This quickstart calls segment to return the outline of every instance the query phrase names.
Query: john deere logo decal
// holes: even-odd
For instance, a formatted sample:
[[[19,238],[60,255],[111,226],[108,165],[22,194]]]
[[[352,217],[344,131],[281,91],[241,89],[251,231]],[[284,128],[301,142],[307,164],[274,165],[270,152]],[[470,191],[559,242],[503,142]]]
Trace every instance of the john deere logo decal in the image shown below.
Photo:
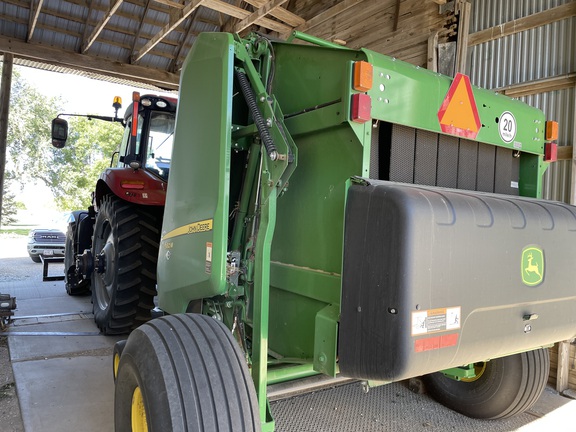
[[[542,249],[535,246],[529,246],[524,249],[522,255],[521,269],[522,275],[522,280],[525,285],[532,286],[540,284],[544,277],[544,255]]]

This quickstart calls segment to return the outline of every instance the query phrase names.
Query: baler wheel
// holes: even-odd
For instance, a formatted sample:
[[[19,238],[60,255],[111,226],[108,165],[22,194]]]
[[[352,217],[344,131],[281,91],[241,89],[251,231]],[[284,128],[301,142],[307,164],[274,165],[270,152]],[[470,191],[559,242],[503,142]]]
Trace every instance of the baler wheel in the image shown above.
[[[66,237],[64,263],[65,285],[66,292],[71,296],[84,295],[90,291],[90,280],[79,279],[75,272],[76,267],[74,241],[77,223],[72,221],[68,226]]]
[[[95,266],[91,279],[94,320],[101,331],[105,334],[119,334],[128,333],[134,328],[150,319],[154,304],[153,300],[156,293],[156,271],[161,222],[157,209],[135,205],[122,200],[113,195],[107,195],[102,199],[95,223],[92,250],[93,257],[99,261]]]
[[[548,349],[538,349],[492,360],[487,362],[475,379],[457,381],[447,377],[441,373],[435,373],[424,377],[428,390],[433,397],[445,406],[469,417],[485,419],[496,419],[509,417],[523,412],[532,407],[540,396],[547,383],[550,363]]]
[[[261,423],[254,386],[243,355],[229,329],[214,318],[197,314],[178,314],[155,319],[137,328],[131,333],[121,354],[115,391],[115,429],[121,431],[138,431],[144,422],[149,432],[172,431],[261,431]]]
[[[113,378],[115,383],[116,381],[118,376],[118,372],[120,361],[121,356],[123,351],[126,344],[126,340],[125,339],[116,342],[113,349]]]

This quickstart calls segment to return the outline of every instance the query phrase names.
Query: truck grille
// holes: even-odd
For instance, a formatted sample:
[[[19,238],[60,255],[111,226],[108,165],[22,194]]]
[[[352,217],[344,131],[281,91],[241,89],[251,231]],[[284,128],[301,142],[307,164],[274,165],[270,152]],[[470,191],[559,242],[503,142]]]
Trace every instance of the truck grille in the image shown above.
[[[379,127],[374,131],[371,147],[370,178],[408,183],[513,195],[518,195],[519,167],[519,159],[512,150],[473,141],[389,123],[380,123]]]
[[[36,243],[49,244],[64,244],[66,240],[66,235],[57,231],[56,233],[34,233],[34,240]]]

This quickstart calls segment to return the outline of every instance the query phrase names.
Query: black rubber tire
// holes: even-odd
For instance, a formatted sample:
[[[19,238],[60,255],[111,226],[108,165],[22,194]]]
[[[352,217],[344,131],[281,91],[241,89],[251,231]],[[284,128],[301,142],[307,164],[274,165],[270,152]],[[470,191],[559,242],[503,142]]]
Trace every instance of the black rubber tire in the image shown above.
[[[243,355],[229,329],[220,322],[207,316],[195,314],[179,314],[154,319],[131,333],[121,356],[115,391],[115,431],[131,431],[131,412],[133,397],[138,388],[142,395],[144,410],[149,432],[222,431],[261,431],[261,424],[255,390]]]
[[[34,256],[30,255],[31,260],[36,263],[41,263],[41,259],[40,256]]]
[[[486,368],[478,378],[470,382],[456,381],[446,377],[441,373],[436,373],[424,377],[428,390],[433,397],[445,406],[469,417],[483,419],[496,419],[510,417],[521,413],[533,406],[540,396],[547,383],[550,364],[548,349],[539,349],[531,351],[492,360],[486,363]]]
[[[116,382],[118,374],[119,364],[120,358],[125,347],[127,340],[125,339],[116,342],[113,348],[113,354],[112,358],[113,362],[113,376],[114,382]]]
[[[75,257],[77,252],[74,247],[74,240],[76,233],[76,222],[72,222],[68,224],[66,236],[64,262],[65,288],[68,295],[72,296],[87,295],[90,291],[90,280],[77,277],[75,270],[76,268],[76,262]]]
[[[94,258],[105,250],[106,260],[105,270],[102,274],[95,269],[92,274],[91,282],[94,319],[99,329],[105,334],[125,334],[150,319],[156,293],[156,271],[161,225],[160,209],[135,205],[122,200],[113,195],[106,195],[101,202],[95,223],[92,250]]]

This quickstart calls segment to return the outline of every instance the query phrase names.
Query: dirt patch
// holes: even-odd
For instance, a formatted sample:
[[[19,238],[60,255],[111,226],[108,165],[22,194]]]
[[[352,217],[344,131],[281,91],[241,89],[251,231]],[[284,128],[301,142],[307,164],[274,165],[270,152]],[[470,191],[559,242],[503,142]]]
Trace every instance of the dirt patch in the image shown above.
[[[1,430],[9,432],[24,432],[24,428],[18,400],[9,353],[7,338],[0,336],[0,414]]]

